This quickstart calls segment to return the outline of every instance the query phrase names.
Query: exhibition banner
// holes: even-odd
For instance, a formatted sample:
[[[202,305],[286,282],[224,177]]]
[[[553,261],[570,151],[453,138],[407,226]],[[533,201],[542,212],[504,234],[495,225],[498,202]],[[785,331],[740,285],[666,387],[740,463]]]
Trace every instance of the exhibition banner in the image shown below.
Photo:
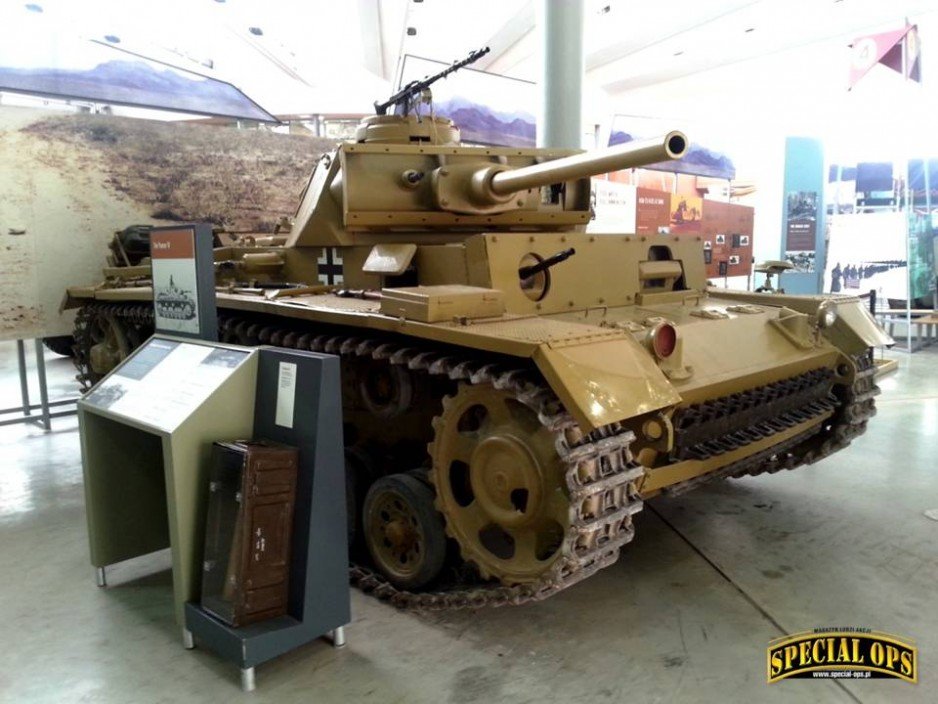
[[[792,136],[785,139],[785,173],[782,193],[783,217],[780,224],[782,245],[781,258],[790,263],[794,269],[785,274],[785,291],[790,294],[819,294],[822,283],[816,261],[825,262],[825,214],[823,208],[823,199],[825,184],[825,162],[823,145],[817,138]]]
[[[634,233],[645,236],[664,235],[699,238],[703,244],[707,278],[713,279],[725,277],[748,276],[752,272],[754,212],[752,207],[734,203],[703,199],[697,196],[682,194],[673,194],[648,188],[638,187],[635,191],[636,197]]]
[[[794,266],[795,271],[806,273],[815,272],[816,243],[818,212],[818,193],[814,191],[792,191],[787,194],[786,240],[785,245],[785,259]]]
[[[683,130],[690,138],[690,144],[685,154],[681,159],[648,165],[642,168],[732,180],[736,177],[736,168],[732,159],[728,154],[728,146],[732,144],[735,136],[732,132],[717,126],[701,123],[693,122],[686,125],[661,118],[618,114],[613,117],[608,146],[626,143],[631,141],[657,137],[675,129]]]
[[[637,187],[636,226],[635,233],[640,234],[667,234],[670,230],[670,194],[647,188]]]
[[[909,211],[909,269],[910,297],[913,301],[913,307],[931,308],[934,304],[934,296],[936,289],[936,276],[938,272],[935,259],[935,232],[934,223],[937,212]]]
[[[707,274],[708,278],[747,276],[752,273],[754,212],[752,207],[734,203],[706,200],[703,204],[703,215],[699,234],[703,240]]]
[[[590,232],[621,233],[636,233],[636,207],[637,201],[636,186],[609,180],[599,177],[594,177],[591,182],[591,200],[593,216],[588,228]]]
[[[878,298],[904,301],[908,295],[908,263],[906,259],[906,218],[904,213],[895,211],[881,211],[864,213],[834,214],[830,218],[827,264],[824,281],[824,291],[832,293],[864,293],[872,289],[876,290]]]
[[[153,228],[149,234],[155,331],[200,338],[212,341],[217,340],[217,313],[213,294],[215,286],[212,225],[204,223],[176,227]]]
[[[907,24],[905,28],[866,36],[856,39],[853,44],[848,80],[848,90],[853,88],[876,64],[880,63],[902,74],[907,79],[921,83],[920,68],[920,48],[917,26]]]
[[[0,90],[37,95],[152,108],[194,114],[271,122],[278,120],[230,83],[131,53],[109,44],[62,36],[58,33],[46,31],[30,25],[22,34],[12,27],[0,27]],[[31,51],[21,51],[27,37]]]

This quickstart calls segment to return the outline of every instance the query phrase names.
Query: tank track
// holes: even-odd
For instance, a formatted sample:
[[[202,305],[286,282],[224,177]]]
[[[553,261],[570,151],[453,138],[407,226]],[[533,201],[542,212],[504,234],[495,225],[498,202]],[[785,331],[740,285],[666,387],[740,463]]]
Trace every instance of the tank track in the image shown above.
[[[661,492],[672,496],[684,493],[714,479],[726,477],[738,478],[794,469],[817,462],[846,447],[857,437],[865,432],[868,420],[876,415],[875,398],[881,391],[874,381],[875,369],[871,348],[853,357],[856,370],[854,382],[838,402],[830,424],[817,426],[782,443],[710,473],[666,488]],[[823,399],[825,407],[830,407],[830,399]]]
[[[97,379],[91,367],[90,350],[94,342],[91,337],[91,326],[94,316],[100,313],[114,316],[124,323],[145,332],[139,339],[144,340],[152,333],[154,322],[152,305],[141,303],[121,303],[96,302],[86,304],[77,310],[73,335],[75,339],[73,361],[78,371],[76,378],[84,390],[89,389]]]
[[[508,393],[535,412],[542,425],[555,435],[558,454],[565,465],[565,478],[570,498],[571,526],[565,536],[557,563],[536,582],[511,587],[490,583],[468,585],[456,584],[434,591],[417,593],[399,590],[367,566],[353,564],[350,570],[351,581],[363,591],[405,610],[430,611],[519,604],[546,598],[571,586],[615,562],[621,548],[634,537],[631,516],[643,508],[636,489],[644,470],[633,460],[628,448],[635,436],[615,423],[584,436],[579,431],[576,423],[532,368],[516,368],[505,362],[490,363],[409,343],[396,343],[355,335],[315,334],[286,329],[250,329],[254,323],[233,317],[221,316],[221,328],[237,337],[257,338],[280,346],[335,354],[345,357],[369,357],[375,362],[403,365],[413,372],[436,375],[474,385],[487,384]]]
[[[675,441],[670,457],[673,462],[689,459],[703,460],[746,446],[837,408],[837,399],[830,393],[834,375],[831,369],[820,368],[766,385],[689,406],[678,410],[672,419],[675,429]]]
[[[645,472],[629,451],[635,435],[615,423],[583,436],[570,416],[533,369],[493,364],[411,344],[395,343],[360,335],[316,334],[249,316],[220,312],[219,325],[223,340],[249,345],[264,344],[357,357],[369,356],[377,362],[406,365],[410,370],[473,384],[487,384],[509,393],[536,412],[541,424],[555,434],[558,454],[566,466],[565,476],[571,502],[571,526],[564,538],[561,558],[544,576],[534,583],[507,586],[496,583],[470,583],[472,575],[458,574],[436,591],[416,593],[397,589],[378,573],[363,564],[351,564],[350,581],[362,591],[402,609],[418,612],[517,605],[547,598],[615,563],[620,549],[634,537],[631,516],[643,508],[637,485]],[[843,396],[829,424],[816,427],[712,473],[667,488],[663,493],[680,494],[716,477],[754,476],[811,464],[846,446],[865,430],[868,419],[875,415],[874,397],[880,392],[875,383],[872,349],[853,358],[858,370],[853,384]],[[137,326],[153,325],[152,307],[146,304],[92,303],[80,309],[76,324],[76,342],[81,340],[93,315],[104,311]],[[76,365],[79,369],[78,378],[86,384],[94,378],[84,346],[77,343]],[[827,408],[832,407],[829,398],[814,400]]]
[[[833,417],[833,422],[818,433],[816,442],[805,448],[804,452],[780,453],[756,465],[733,472],[733,477],[750,476],[793,469],[808,464],[813,464],[846,447],[857,437],[865,432],[869,419],[876,415],[875,398],[881,392],[875,381],[875,365],[872,348],[852,357],[856,370],[854,381],[845,394],[840,409]]]
[[[551,390],[540,380],[534,368],[516,367],[501,361],[490,363],[416,345],[395,343],[356,335],[314,334],[234,314],[220,313],[219,326],[223,338],[245,344],[264,344],[336,354],[345,357],[369,357],[379,363],[400,364],[415,372],[437,375],[470,384],[487,384],[508,393],[535,412],[541,424],[554,434],[557,452],[565,466],[564,473],[570,500],[571,523],[560,548],[561,556],[538,581],[508,587],[497,583],[465,584],[465,575],[440,590],[418,593],[399,590],[366,565],[352,564],[349,578],[360,590],[405,610],[430,611],[512,605],[544,599],[575,584],[617,561],[619,550],[634,538],[632,516],[643,508],[636,485],[645,472],[634,460],[629,449],[635,435],[616,423],[584,435]],[[93,314],[105,311],[133,324],[152,323],[152,308],[142,304],[92,304],[81,311],[84,328]],[[76,359],[82,379],[94,378],[85,356]]]

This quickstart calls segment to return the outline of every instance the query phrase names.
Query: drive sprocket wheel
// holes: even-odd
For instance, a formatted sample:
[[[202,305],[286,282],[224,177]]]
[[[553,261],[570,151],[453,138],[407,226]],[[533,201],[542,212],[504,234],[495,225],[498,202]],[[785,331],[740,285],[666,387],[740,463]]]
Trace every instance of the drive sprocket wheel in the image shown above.
[[[484,578],[497,579],[507,585],[531,583],[543,577],[562,554],[565,536],[570,527],[571,504],[566,492],[565,466],[557,452],[557,434],[542,425],[534,411],[507,392],[488,384],[476,385],[460,384],[455,395],[444,398],[442,414],[434,419],[434,440],[429,447],[432,464],[430,476],[436,488],[436,506],[445,518],[447,533],[458,542],[464,560],[474,563]]]

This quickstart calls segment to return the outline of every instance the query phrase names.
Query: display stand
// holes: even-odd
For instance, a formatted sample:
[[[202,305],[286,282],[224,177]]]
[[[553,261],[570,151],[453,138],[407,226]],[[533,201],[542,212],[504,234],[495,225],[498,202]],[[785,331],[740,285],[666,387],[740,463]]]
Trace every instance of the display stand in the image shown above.
[[[338,646],[350,617],[338,359],[332,356],[265,348],[244,348],[164,336],[152,337],[88,393],[78,404],[81,433],[90,554],[99,586],[106,586],[106,566],[171,547],[175,614],[186,648],[192,648],[194,634],[211,649],[241,665],[244,687],[253,688],[254,666],[331,631]],[[291,444],[300,448],[300,466],[293,535],[293,554],[288,615],[239,629],[230,629],[198,608],[212,442],[253,437]]]
[[[257,363],[256,352],[154,336],[100,382],[78,403],[90,554],[101,587],[106,583],[105,570],[109,565],[171,547],[175,614],[178,624],[184,626],[184,602],[198,598],[211,445],[215,440],[250,436],[253,425],[253,401]],[[218,349],[229,355],[220,365]]]
[[[51,419],[76,414],[76,409],[52,411],[54,407],[66,406],[78,402],[79,396],[49,401],[46,373],[44,349],[42,339],[34,339],[36,359],[36,368],[40,397],[40,404],[31,404],[29,395],[28,372],[26,363],[25,340],[16,340],[17,350],[17,359],[22,405],[6,409],[0,409],[0,416],[17,413],[16,417],[0,420],[0,426],[27,423],[35,424],[46,430],[51,430]],[[33,415],[33,411],[39,411],[38,415]]]
[[[293,534],[293,550],[288,608],[285,616],[239,628],[229,627],[203,610],[196,602],[186,604],[186,628],[209,648],[240,666],[243,690],[253,690],[255,666],[331,632],[335,647],[345,645],[344,627],[350,620],[347,532],[340,385],[338,358],[330,355],[265,348],[259,352],[253,438],[270,440],[299,448],[299,470]]]

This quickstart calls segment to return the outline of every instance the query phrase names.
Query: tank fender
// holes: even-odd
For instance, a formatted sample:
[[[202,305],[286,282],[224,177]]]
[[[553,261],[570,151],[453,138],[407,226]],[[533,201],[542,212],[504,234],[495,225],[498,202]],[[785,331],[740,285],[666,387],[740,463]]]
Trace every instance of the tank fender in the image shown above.
[[[548,340],[539,346],[533,356],[535,363],[561,401],[582,428],[589,430],[678,404],[682,399],[646,350],[629,335],[619,338],[582,342]]]
[[[833,299],[837,315],[835,323],[825,332],[825,336],[834,344],[849,353],[855,353],[869,347],[890,346],[896,343],[878,323],[869,311],[865,302],[858,299],[842,301]]]
[[[800,296],[770,293],[755,293],[743,291],[734,291],[712,287],[707,290],[718,298],[732,299],[758,305],[764,305],[776,307],[785,306],[816,318],[819,310],[822,306],[836,310],[837,318],[833,325],[823,331],[824,337],[847,354],[856,354],[870,347],[894,345],[894,341],[883,329],[868,310],[868,304],[864,299],[849,296],[831,295]]]

